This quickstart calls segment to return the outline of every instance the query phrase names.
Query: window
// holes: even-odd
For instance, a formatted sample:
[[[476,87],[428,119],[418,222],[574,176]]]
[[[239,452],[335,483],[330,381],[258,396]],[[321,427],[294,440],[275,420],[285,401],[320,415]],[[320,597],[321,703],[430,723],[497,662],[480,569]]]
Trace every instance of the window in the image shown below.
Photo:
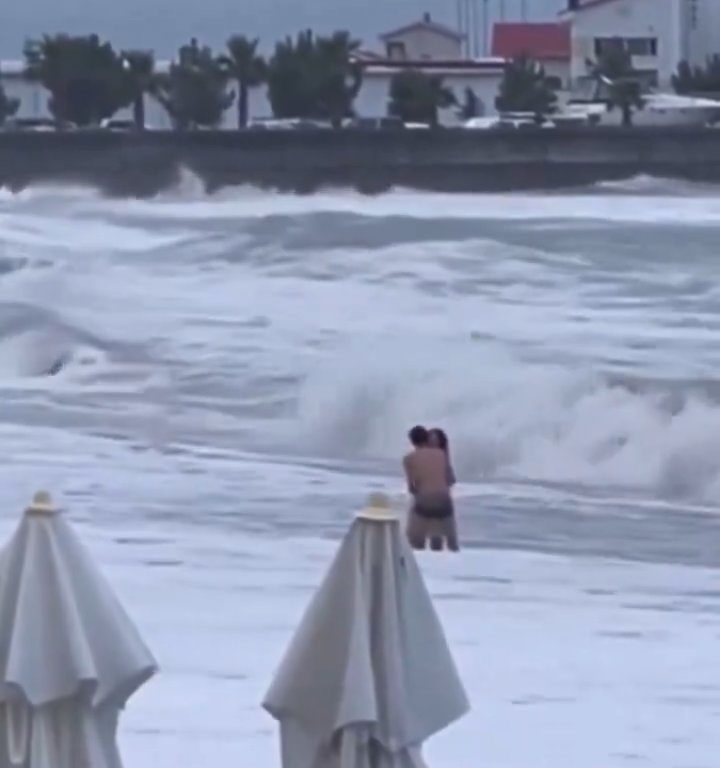
[[[406,50],[405,43],[400,41],[387,42],[387,55],[389,59],[400,60],[406,59]]]
[[[621,38],[614,37],[612,38],[594,38],[594,52],[596,57],[600,57],[617,47],[624,48],[624,40]]]
[[[626,40],[626,48],[629,53],[634,56],[657,56],[658,46],[657,38],[630,38]]]
[[[596,57],[600,57],[614,48],[619,47],[626,51],[632,56],[657,56],[658,52],[658,42],[657,38],[623,38],[616,37],[612,38],[594,38],[594,52]]]

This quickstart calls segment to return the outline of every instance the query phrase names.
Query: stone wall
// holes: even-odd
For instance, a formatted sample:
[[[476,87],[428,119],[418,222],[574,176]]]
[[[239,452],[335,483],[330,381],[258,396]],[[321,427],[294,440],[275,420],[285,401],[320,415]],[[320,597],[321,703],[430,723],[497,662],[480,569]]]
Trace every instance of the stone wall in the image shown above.
[[[565,128],[496,131],[435,130],[343,131],[157,132],[135,133],[84,131],[62,133],[0,132],[0,184],[16,190],[37,182],[89,183],[112,195],[149,196],[173,185],[184,167],[202,178],[210,192],[223,186],[249,184],[307,193],[322,187],[343,186],[374,194],[397,185],[442,191],[492,191],[573,186],[643,174],[720,182],[720,129],[635,129]]]

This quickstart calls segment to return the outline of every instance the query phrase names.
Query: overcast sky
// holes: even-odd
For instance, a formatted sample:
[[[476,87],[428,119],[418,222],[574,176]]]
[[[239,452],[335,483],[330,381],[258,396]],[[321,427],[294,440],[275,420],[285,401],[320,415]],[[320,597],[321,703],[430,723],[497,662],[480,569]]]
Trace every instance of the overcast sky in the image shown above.
[[[395,26],[417,19],[426,11],[439,21],[456,25],[456,0],[18,0],[0,0],[5,8],[0,17],[0,58],[20,58],[24,39],[48,32],[96,33],[108,38],[118,47],[152,48],[160,58],[172,56],[180,44],[195,35],[203,42],[216,46],[221,45],[229,34],[236,32],[261,37],[264,47],[270,47],[275,40],[304,27],[325,31],[338,28],[349,29],[369,47],[376,46],[378,34]],[[529,19],[552,19],[566,0],[524,0]],[[491,13],[497,14],[504,3],[507,19],[519,19],[522,0],[488,0]]]

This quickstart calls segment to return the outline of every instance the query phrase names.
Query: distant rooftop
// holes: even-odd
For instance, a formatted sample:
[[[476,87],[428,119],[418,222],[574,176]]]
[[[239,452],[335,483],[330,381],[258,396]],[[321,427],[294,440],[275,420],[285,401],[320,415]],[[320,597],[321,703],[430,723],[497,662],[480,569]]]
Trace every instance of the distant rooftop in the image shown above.
[[[378,58],[358,60],[367,74],[379,73],[409,69],[423,71],[434,74],[454,74],[487,73],[491,74],[502,73],[507,63],[504,58],[488,57],[480,59],[446,59],[400,60],[388,58]]]
[[[385,41],[402,36],[410,32],[418,30],[427,30],[452,39],[458,41],[464,40],[465,36],[457,30],[443,24],[434,21],[429,13],[425,13],[422,19],[394,30],[385,33],[380,36],[381,40]]]

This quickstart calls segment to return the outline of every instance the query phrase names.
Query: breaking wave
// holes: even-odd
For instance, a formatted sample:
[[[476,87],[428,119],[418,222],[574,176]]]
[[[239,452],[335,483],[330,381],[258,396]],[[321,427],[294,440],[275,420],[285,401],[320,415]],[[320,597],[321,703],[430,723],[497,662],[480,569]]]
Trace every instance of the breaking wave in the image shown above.
[[[413,423],[441,424],[452,435],[456,460],[461,475],[469,482],[489,478],[509,478],[556,483],[577,483],[602,489],[618,488],[665,497],[720,501],[720,402],[711,385],[696,388],[659,381],[624,380],[550,365],[529,365],[502,355],[465,349],[386,350],[376,347],[363,353],[355,349],[309,376],[298,405],[299,428],[316,450],[332,455],[398,457],[406,447],[405,432]]]

